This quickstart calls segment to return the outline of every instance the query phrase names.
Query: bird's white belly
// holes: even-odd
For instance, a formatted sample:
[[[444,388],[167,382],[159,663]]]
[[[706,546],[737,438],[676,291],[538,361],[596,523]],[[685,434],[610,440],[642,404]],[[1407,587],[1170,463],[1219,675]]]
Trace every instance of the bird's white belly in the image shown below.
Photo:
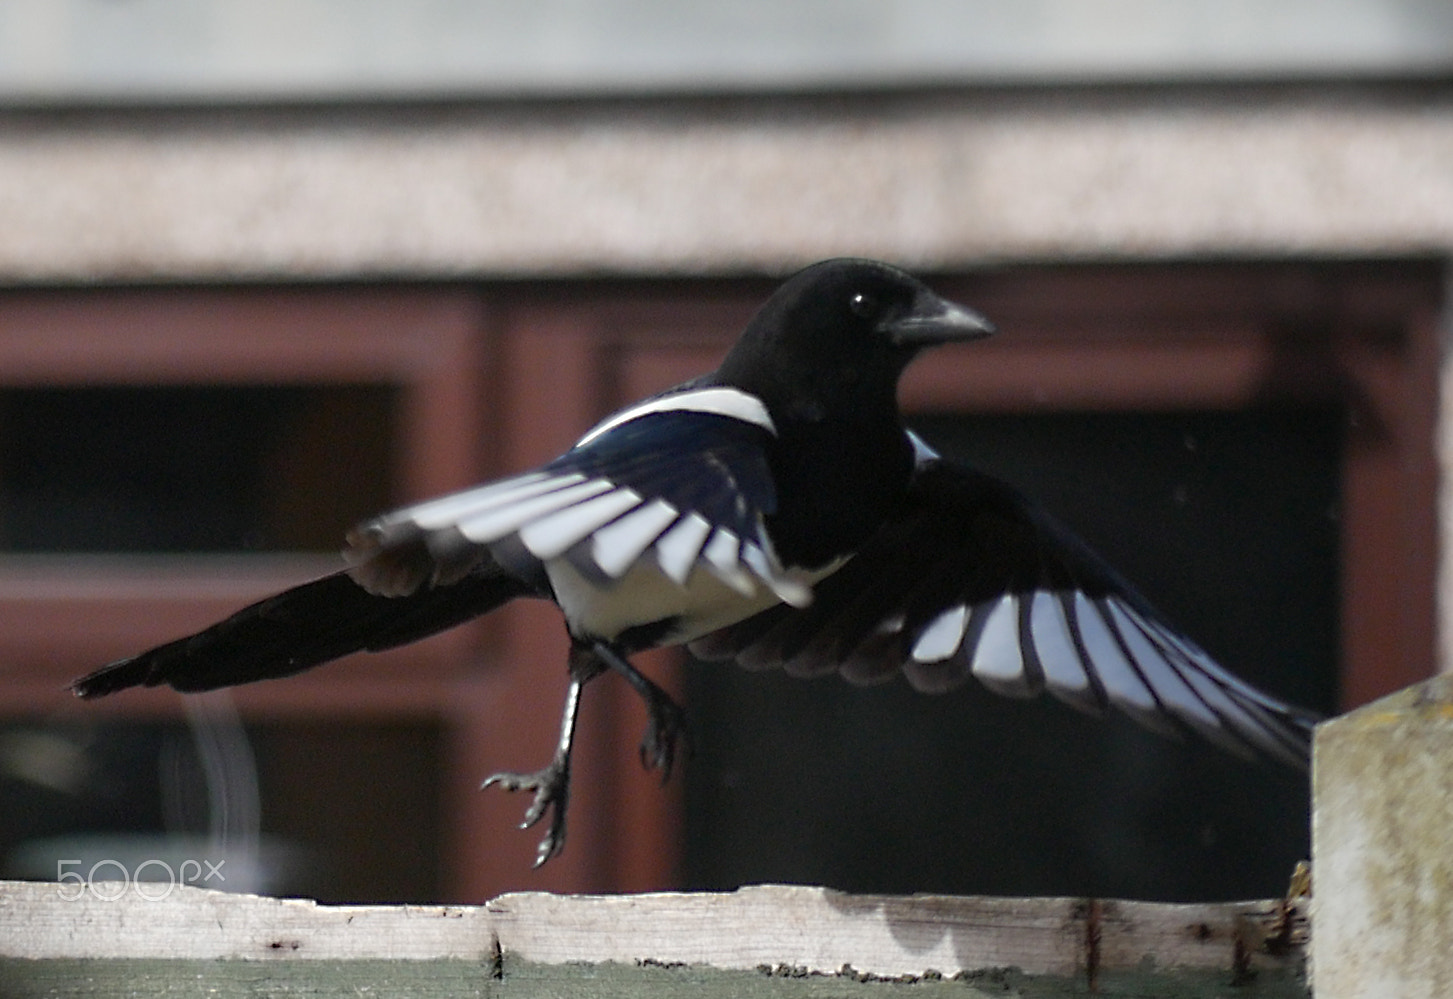
[[[750,597],[731,587],[701,566],[694,568],[684,586],[669,578],[650,560],[640,560],[617,581],[602,583],[585,578],[567,559],[559,558],[546,562],[546,572],[573,635],[611,640],[631,628],[673,618],[678,623],[660,644],[681,644],[739,621],[782,602],[770,588],[755,580]]]

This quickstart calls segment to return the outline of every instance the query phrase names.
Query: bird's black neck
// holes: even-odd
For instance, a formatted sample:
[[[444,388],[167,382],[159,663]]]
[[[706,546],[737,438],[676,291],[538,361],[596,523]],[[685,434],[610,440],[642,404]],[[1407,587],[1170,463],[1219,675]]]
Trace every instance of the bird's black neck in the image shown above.
[[[817,567],[852,551],[885,519],[906,492],[913,466],[912,446],[906,437],[894,404],[886,411],[861,411],[826,420],[791,419],[779,421],[778,434],[771,447],[770,460],[777,489],[777,509],[767,522],[779,556],[786,565]]]

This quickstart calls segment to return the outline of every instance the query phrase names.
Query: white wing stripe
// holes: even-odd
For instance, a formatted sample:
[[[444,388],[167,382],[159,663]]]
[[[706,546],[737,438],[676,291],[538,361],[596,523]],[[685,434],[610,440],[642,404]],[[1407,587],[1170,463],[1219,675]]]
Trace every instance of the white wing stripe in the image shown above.
[[[1161,651],[1152,644],[1138,625],[1139,614],[1133,616],[1115,598],[1109,598],[1102,603],[1108,610],[1121,637],[1145,680],[1152,688],[1163,706],[1189,723],[1201,728],[1220,729],[1220,720],[1214,715]]]
[[[703,553],[709,568],[724,582],[745,596],[752,596],[756,590],[749,574],[744,571],[739,560],[740,540],[735,533],[724,528],[717,528],[705,548]]]
[[[1033,594],[1030,611],[1030,633],[1039,663],[1050,691],[1058,696],[1070,697],[1076,703],[1083,702],[1091,690],[1091,684],[1082,664],[1066,619],[1065,610],[1059,598],[1050,591],[1037,591]]]
[[[631,489],[620,488],[525,524],[519,531],[519,537],[531,553],[541,560],[547,560],[557,557],[601,526],[641,503],[642,498]]]
[[[969,617],[969,608],[961,603],[944,611],[934,618],[920,633],[912,649],[912,658],[923,663],[941,662],[954,654],[962,640]]]
[[[762,427],[775,435],[775,426],[764,403],[755,396],[735,388],[713,387],[682,392],[651,399],[612,415],[586,433],[577,443],[577,447],[587,444],[610,430],[645,415],[668,412],[696,412],[725,416]]]
[[[592,543],[592,555],[598,567],[612,578],[620,578],[641,555],[679,515],[675,507],[659,498],[629,513],[595,532]]]
[[[704,556],[710,564],[724,571],[740,571],[736,556],[740,547],[739,538],[732,532],[724,528],[718,528],[704,550]]]
[[[712,525],[704,518],[693,512],[684,517],[656,542],[655,549],[658,562],[666,575],[679,585],[685,585],[690,572],[701,552],[702,545],[711,531]]]
[[[458,529],[468,540],[483,544],[495,541],[533,520],[615,488],[607,479],[593,479],[579,484],[518,502],[513,502],[459,522]]]
[[[425,530],[434,530],[452,526],[469,516],[495,508],[502,504],[570,486],[585,480],[585,476],[575,472],[559,475],[536,473],[449,495],[413,506],[388,516],[389,522],[410,521]]]
[[[975,677],[991,689],[1004,693],[1027,695],[1031,692],[1025,673],[1023,652],[1020,645],[1018,599],[1012,594],[1004,594],[987,611],[988,616],[982,628],[978,642],[974,650],[971,669]]]
[[[940,455],[918,435],[912,431],[906,431],[906,435],[913,448],[915,465],[920,468],[939,459]]]
[[[1074,597],[1074,615],[1080,637],[1090,661],[1111,701],[1133,713],[1156,712],[1158,705],[1152,693],[1141,680],[1125,657],[1109,627],[1086,595],[1076,590]]]

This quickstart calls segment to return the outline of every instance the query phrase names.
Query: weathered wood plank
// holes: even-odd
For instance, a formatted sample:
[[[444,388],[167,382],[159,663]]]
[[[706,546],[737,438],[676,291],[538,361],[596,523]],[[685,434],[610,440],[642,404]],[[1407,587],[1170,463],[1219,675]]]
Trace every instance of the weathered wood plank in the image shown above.
[[[559,896],[540,893],[507,894],[487,903],[504,953],[537,963],[654,961],[741,969],[780,965],[831,974],[845,965],[883,977],[933,972],[949,975],[991,968],[1014,967],[1032,975],[1071,977],[1151,965],[1163,968],[1225,969],[1228,974],[1287,964],[1287,958],[1269,955],[1266,940],[1278,932],[1282,904],[1273,902],[1189,905],[1042,898],[1020,899],[935,896],[862,896],[813,887],[755,886],[724,894],[658,894],[627,896]]]
[[[1072,975],[1079,969],[1084,930],[1074,915],[1075,902],[1057,899],[1017,899],[853,896],[815,887],[754,886],[723,894],[659,894],[628,896],[559,896],[542,893],[509,894],[488,902],[504,952],[535,963],[651,961],[741,969],[782,966],[833,973],[845,965],[884,976],[1016,966],[1034,974]]]
[[[504,895],[482,906],[336,906],[161,885],[0,882],[0,997],[121,993],[140,996],[192,994],[352,994],[623,997],[628,996],[866,997],[911,985],[917,995],[1080,995],[1092,983],[1101,995],[1302,997],[1300,947],[1285,933],[1288,911],[1279,903],[1177,905],[1064,899],[856,896],[818,888],[761,885],[730,893],[603,896]]]
[[[46,882],[0,882],[0,957],[35,959],[79,958],[178,959],[455,960],[492,961],[495,939],[488,914],[482,907],[424,906],[323,906],[310,900],[273,898],[162,884],[102,882],[89,885]]]

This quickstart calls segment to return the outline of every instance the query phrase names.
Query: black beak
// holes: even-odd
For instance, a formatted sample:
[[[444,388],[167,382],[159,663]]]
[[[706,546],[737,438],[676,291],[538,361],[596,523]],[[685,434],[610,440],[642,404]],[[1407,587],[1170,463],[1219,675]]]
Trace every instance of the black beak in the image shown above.
[[[993,324],[981,314],[932,294],[919,295],[911,312],[884,323],[883,331],[894,345],[905,347],[924,347],[946,343],[978,339],[992,335],[995,331]]]

